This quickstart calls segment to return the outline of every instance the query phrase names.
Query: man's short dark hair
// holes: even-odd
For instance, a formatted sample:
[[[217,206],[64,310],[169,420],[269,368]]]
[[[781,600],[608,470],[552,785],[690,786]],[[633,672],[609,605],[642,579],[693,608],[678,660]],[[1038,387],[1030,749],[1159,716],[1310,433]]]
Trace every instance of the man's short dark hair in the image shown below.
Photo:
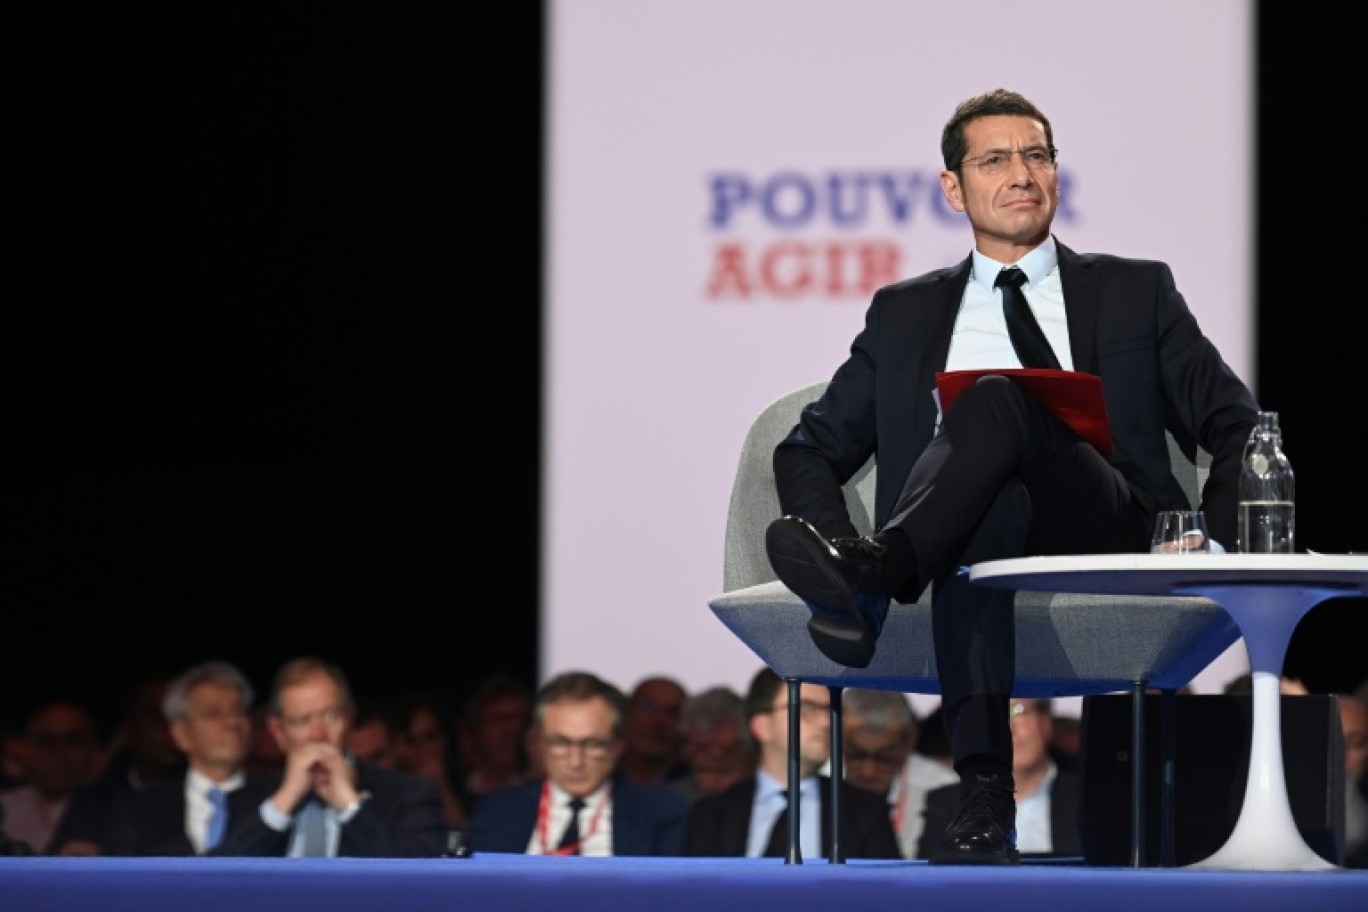
[[[563,700],[583,701],[598,697],[605,700],[612,710],[613,716],[612,730],[614,737],[621,737],[626,709],[626,697],[618,687],[594,674],[583,671],[569,671],[553,677],[538,690],[534,702],[534,716],[538,726],[542,725],[545,705]]]
[[[967,99],[958,105],[953,115],[943,128],[941,146],[945,169],[959,173],[968,151],[968,143],[965,137],[965,128],[968,123],[979,118],[991,116],[1014,116],[1027,117],[1038,120],[1044,128],[1047,145],[1053,148],[1054,144],[1051,124],[1044,114],[1031,102],[1022,95],[1001,88]]]
[[[745,700],[747,717],[750,718],[770,712],[773,708],[775,700],[783,689],[784,682],[773,670],[766,666],[761,668],[752,679]]]

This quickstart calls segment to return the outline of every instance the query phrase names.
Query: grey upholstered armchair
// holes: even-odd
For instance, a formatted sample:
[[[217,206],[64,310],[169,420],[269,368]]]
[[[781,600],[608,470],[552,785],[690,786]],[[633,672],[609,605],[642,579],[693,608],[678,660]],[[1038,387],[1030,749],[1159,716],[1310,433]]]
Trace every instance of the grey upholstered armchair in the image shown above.
[[[916,604],[892,603],[875,656],[867,668],[849,668],[831,661],[816,649],[807,632],[808,609],[775,577],[764,548],[764,530],[780,513],[772,469],[773,448],[795,425],[802,407],[820,396],[824,381],[791,392],[767,406],[755,419],[744,442],[731,496],[725,542],[724,591],[708,602],[714,614],[768,666],[788,682],[791,710],[790,770],[796,769],[797,695],[801,681],[826,685],[832,694],[832,780],[841,779],[840,691],[848,685],[926,694],[940,693],[932,640],[929,589]],[[1022,592],[1016,593],[1016,695],[1026,697],[1078,696],[1129,691],[1133,696],[1133,756],[1144,756],[1142,710],[1147,689],[1171,695],[1191,680],[1239,638],[1238,627],[1223,609],[1207,599],[1184,597],[1139,597]],[[872,460],[844,487],[852,518],[862,535],[871,532],[875,468]],[[1190,458],[1170,439],[1174,470],[1195,505],[1210,457],[1200,451]],[[1132,807],[1132,866],[1143,866],[1143,779],[1139,764],[1134,764]],[[839,826],[833,834],[833,860],[840,861]],[[789,862],[802,861],[791,849]],[[795,830],[797,813],[789,814]],[[796,801],[796,784],[789,797]]]

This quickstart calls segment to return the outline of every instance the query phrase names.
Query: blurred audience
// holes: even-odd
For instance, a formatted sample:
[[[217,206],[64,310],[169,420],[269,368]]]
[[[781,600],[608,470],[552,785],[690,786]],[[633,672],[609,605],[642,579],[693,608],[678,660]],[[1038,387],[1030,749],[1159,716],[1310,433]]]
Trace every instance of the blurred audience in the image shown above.
[[[685,772],[670,780],[669,785],[682,793],[690,804],[702,795],[716,793],[754,774],[758,760],[758,747],[749,729],[743,697],[730,687],[716,686],[689,697],[681,709],[679,724]]]
[[[684,838],[685,800],[679,793],[663,785],[638,783],[613,775],[622,754],[627,700],[617,687],[589,672],[571,671],[552,678],[536,693],[533,717],[546,776],[542,779],[486,793],[472,815],[466,843],[472,852],[610,856],[669,856],[681,853]]]
[[[244,673],[228,661],[212,660],[188,668],[166,686],[162,710],[175,746],[185,755],[187,768],[181,778],[118,793],[111,801],[108,828],[101,845],[101,854],[123,856],[183,856],[204,854],[215,848],[230,824],[232,794],[246,783],[243,769],[250,739],[249,709],[255,694]],[[240,813],[250,813],[252,809],[241,806]]]
[[[765,666],[754,675],[745,699],[749,728],[760,749],[756,773],[717,793],[700,797],[689,808],[685,855],[712,857],[785,857],[789,846],[787,806],[789,714],[787,690],[782,678]],[[830,696],[827,687],[805,682],[800,685],[801,703],[799,730],[799,849],[803,859],[830,858],[829,778],[818,773],[830,758]],[[848,782],[842,783],[842,801],[845,813],[844,852],[850,858],[902,858],[884,797]]]
[[[347,754],[346,746],[355,708],[347,678],[339,667],[319,657],[303,656],[284,663],[273,678],[267,724],[285,756],[284,772],[259,786],[251,780],[231,795],[229,829],[214,854],[249,856],[360,857],[438,857],[448,849],[448,830],[443,820],[440,795],[431,781],[407,772],[367,766]]]
[[[269,721],[270,716],[269,707],[264,705],[254,708],[249,716],[250,726],[249,748],[244,771],[250,776],[266,778],[283,773],[284,767],[285,755],[272,731]]]
[[[413,691],[401,696],[392,705],[392,715],[395,734],[394,747],[394,767],[410,772],[429,780],[438,788],[442,802],[444,819],[451,830],[461,831],[465,829],[468,815],[463,805],[456,779],[457,773],[455,738],[451,731],[449,710],[438,698],[426,692]]]
[[[52,854],[71,855],[98,854],[111,822],[111,807],[119,796],[148,789],[163,783],[180,781],[186,768],[186,759],[173,740],[162,708],[170,675],[158,671],[139,681],[125,702],[114,734],[106,748],[107,761],[102,773],[94,782],[76,791],[49,848]]]
[[[624,730],[624,749],[618,765],[618,773],[623,777],[639,784],[663,784],[685,773],[680,732],[680,713],[688,695],[686,689],[675,679],[664,676],[650,676],[640,680],[629,695]]]
[[[27,782],[0,791],[0,813],[8,839],[25,845],[32,854],[50,854],[55,842],[54,837],[75,793],[95,780],[104,768],[104,756],[92,714],[84,705],[65,698],[53,698],[42,703],[29,714],[24,729],[24,755],[28,776]]]
[[[885,796],[889,806],[890,817],[904,858],[916,858],[923,826],[926,794],[934,788],[959,782],[957,774],[948,766],[916,753],[920,732],[920,723],[906,695],[902,692],[847,687],[843,696],[843,736],[845,775],[848,781]]]
[[[542,771],[533,771],[529,763],[529,738],[534,738],[532,722],[533,689],[520,678],[500,672],[481,682],[464,706],[461,716],[458,744],[461,765],[460,796],[467,815],[473,814],[483,796],[493,790],[523,782],[533,775],[540,777]]]
[[[358,761],[377,767],[389,769],[396,766],[396,746],[397,736],[390,708],[387,702],[373,698],[358,701],[354,721],[348,736],[348,749]]]
[[[1065,715],[1057,711],[1053,715],[1053,731],[1049,748],[1051,757],[1060,769],[1079,770],[1081,750],[1081,720],[1079,716]]]
[[[24,760],[24,739],[22,730],[8,727],[0,731],[0,790],[27,782],[27,772]]]
[[[1361,687],[1355,694],[1339,695],[1337,699],[1341,720],[1345,752],[1345,842],[1344,863],[1346,867],[1368,868],[1368,703],[1357,694],[1364,691]]]

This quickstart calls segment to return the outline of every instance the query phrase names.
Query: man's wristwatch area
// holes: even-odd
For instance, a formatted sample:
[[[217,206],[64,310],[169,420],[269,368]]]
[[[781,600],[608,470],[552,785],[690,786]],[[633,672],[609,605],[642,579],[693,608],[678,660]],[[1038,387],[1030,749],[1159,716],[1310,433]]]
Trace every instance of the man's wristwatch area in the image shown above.
[[[370,791],[360,791],[357,796],[346,808],[339,812],[337,818],[339,823],[344,825],[351,821],[359,811],[362,805],[372,797]]]

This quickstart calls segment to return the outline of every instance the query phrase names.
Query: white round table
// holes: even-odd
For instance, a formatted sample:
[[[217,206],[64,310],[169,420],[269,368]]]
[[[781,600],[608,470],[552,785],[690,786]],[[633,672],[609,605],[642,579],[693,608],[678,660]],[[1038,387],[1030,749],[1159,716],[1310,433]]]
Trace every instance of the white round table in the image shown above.
[[[1190,867],[1247,870],[1317,870],[1337,867],[1311,850],[1297,829],[1288,800],[1281,745],[1280,688],[1283,664],[1292,633],[1307,612],[1326,599],[1368,594],[1368,556],[1307,554],[1103,554],[1031,557],[981,562],[970,567],[970,581],[1000,588],[1100,594],[1201,596],[1220,604],[1238,624],[1249,653],[1253,686],[1252,737],[1248,778],[1240,815],[1229,839],[1216,853]]]

